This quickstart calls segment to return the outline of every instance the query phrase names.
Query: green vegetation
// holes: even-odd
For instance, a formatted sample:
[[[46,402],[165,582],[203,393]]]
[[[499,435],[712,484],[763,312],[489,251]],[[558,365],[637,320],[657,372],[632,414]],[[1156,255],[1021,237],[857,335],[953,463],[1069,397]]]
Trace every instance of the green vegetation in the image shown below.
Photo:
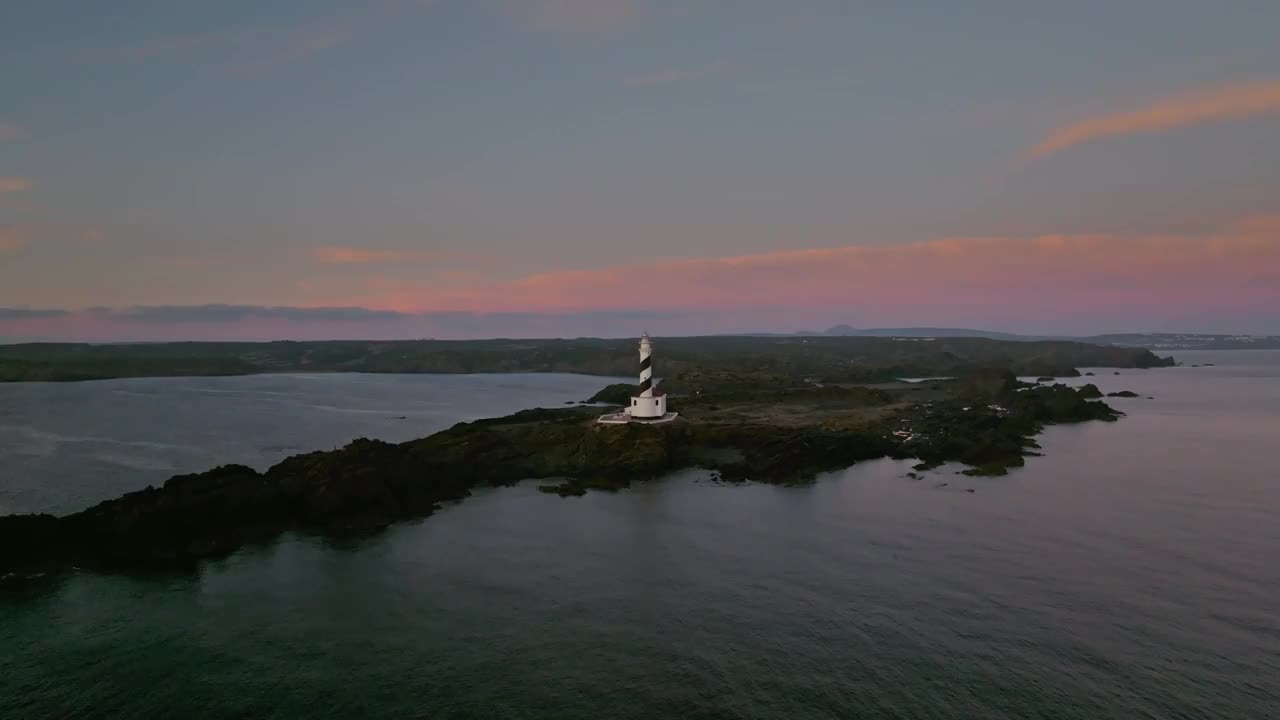
[[[630,402],[630,398],[636,395],[639,389],[639,385],[628,383],[617,383],[606,386],[584,402],[591,403],[603,403],[617,405],[625,405]]]
[[[48,343],[0,345],[0,381],[71,381],[128,377],[222,375],[293,372],[446,373],[567,372],[608,376],[633,375],[637,363],[634,339],[596,339],[569,340],[383,341],[337,341],[325,342],[96,344]],[[658,371],[668,379],[681,374],[691,383],[710,377],[782,381],[796,385],[807,380],[824,383],[874,383],[905,377],[953,376],[979,367],[1004,367],[1019,375],[1074,376],[1080,366],[1138,368],[1172,364],[1147,350],[1055,341],[1027,342],[966,338],[899,340],[875,337],[735,337],[659,338]]]
[[[601,409],[588,407],[528,410],[505,417],[464,423],[422,439],[399,444],[360,439],[338,450],[292,456],[263,473],[241,466],[223,466],[202,474],[173,477],[160,488],[151,487],[65,517],[39,516],[0,517],[0,577],[80,567],[108,570],[185,566],[291,530],[329,534],[361,533],[432,513],[442,502],[464,498],[475,487],[508,485],[528,479],[546,479],[541,490],[571,497],[593,490],[615,490],[687,467],[703,467],[722,480],[789,484],[813,481],[816,475],[877,457],[918,458],[921,472],[951,461],[967,464],[971,475],[998,475],[1021,465],[1036,446],[1033,437],[1048,423],[1116,419],[1118,412],[1072,388],[1019,383],[1006,369],[967,371],[959,379],[932,383],[890,383],[873,387],[817,383],[803,376],[774,375],[772,383],[743,383],[737,372],[691,369],[672,380],[684,385],[678,421],[667,424],[607,426],[595,423]],[[630,386],[615,386],[608,396],[627,398]]]

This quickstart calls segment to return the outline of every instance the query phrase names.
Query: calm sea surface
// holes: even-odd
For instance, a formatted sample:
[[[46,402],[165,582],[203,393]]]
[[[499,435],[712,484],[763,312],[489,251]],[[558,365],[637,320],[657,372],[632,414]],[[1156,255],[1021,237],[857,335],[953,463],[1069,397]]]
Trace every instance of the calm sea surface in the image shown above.
[[[1045,456],[1004,478],[970,479],[942,469],[917,482],[903,477],[907,463],[870,462],[799,488],[717,486],[693,471],[620,493],[561,499],[525,486],[483,492],[428,519],[350,544],[294,536],[205,565],[194,575],[138,578],[76,574],[0,594],[0,718],[864,718],[1280,718],[1280,352],[1174,353],[1181,361],[1215,366],[1096,373],[1103,391],[1133,389],[1145,397],[1110,401],[1130,415],[1120,423],[1054,427],[1041,437]],[[333,446],[360,434],[402,441],[471,418],[584,398],[607,380],[566,376],[353,376],[108,381],[73,385],[0,385],[0,511],[65,511],[184,472],[233,461],[264,467],[289,453]]]

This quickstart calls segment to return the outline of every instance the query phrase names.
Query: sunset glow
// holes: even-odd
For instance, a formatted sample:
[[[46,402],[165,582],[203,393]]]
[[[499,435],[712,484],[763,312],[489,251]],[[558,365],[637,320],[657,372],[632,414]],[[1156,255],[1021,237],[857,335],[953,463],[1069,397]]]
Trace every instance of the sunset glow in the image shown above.
[[[112,10],[30,6],[0,30],[6,103],[0,110],[0,340],[542,335],[792,331],[845,323],[862,327],[959,326],[1030,333],[1162,330],[1280,333],[1280,53],[1272,11],[1221,13],[1191,2],[1114,8],[1101,35],[1094,14],[1063,6],[946,10],[935,24],[897,6],[862,12],[847,4],[683,3],[666,0],[486,0],[482,2],[256,3],[233,0],[217,12],[148,5],[120,26]]]

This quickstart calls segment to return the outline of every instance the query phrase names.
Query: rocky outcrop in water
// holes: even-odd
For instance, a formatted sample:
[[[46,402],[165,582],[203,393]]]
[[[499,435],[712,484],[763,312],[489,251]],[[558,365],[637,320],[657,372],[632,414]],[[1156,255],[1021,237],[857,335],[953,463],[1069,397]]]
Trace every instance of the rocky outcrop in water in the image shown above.
[[[1095,384],[1089,383],[1079,388],[1078,391],[1081,397],[1088,399],[1095,399],[1102,398],[1103,394],[1099,388]]]

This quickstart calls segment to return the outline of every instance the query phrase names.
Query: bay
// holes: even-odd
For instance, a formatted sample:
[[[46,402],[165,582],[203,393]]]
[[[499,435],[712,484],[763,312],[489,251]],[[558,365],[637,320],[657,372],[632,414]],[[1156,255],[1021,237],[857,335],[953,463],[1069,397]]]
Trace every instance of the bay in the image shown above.
[[[1128,414],[1121,422],[1052,427],[1040,438],[1044,455],[1004,478],[966,478],[945,467],[917,481],[904,477],[908,464],[882,460],[830,474],[804,487],[725,486],[690,471],[621,492],[566,499],[539,493],[533,483],[482,492],[421,522],[350,543],[293,535],[177,576],[135,577],[74,573],[0,596],[0,717],[780,718],[1263,718],[1280,706],[1280,482],[1273,460],[1280,419],[1280,351],[1175,353],[1179,360],[1213,367],[1110,371],[1070,381],[1141,394],[1108,401]],[[368,376],[329,376],[326,391],[299,390],[280,378],[88,383],[76,386],[87,395],[46,405],[36,385],[22,420],[0,420],[54,435],[181,446],[190,450],[123,445],[135,468],[112,463],[93,442],[60,439],[47,455],[0,444],[0,463],[31,462],[29,476],[0,475],[0,499],[19,509],[71,509],[171,471],[140,467],[145,462],[199,470],[218,461],[272,462],[275,445],[329,446],[359,434],[404,440],[470,417],[586,397],[601,378],[473,377],[456,393],[440,389],[457,378],[378,379],[387,387],[362,387]],[[198,403],[165,382],[242,392],[202,437],[183,431]],[[121,386],[170,396],[123,417],[109,411]],[[282,382],[290,399],[276,404],[258,383]],[[88,406],[108,408],[71,422],[65,415]],[[370,411],[337,413],[309,407],[327,405]],[[128,469],[102,483],[104,467]]]

